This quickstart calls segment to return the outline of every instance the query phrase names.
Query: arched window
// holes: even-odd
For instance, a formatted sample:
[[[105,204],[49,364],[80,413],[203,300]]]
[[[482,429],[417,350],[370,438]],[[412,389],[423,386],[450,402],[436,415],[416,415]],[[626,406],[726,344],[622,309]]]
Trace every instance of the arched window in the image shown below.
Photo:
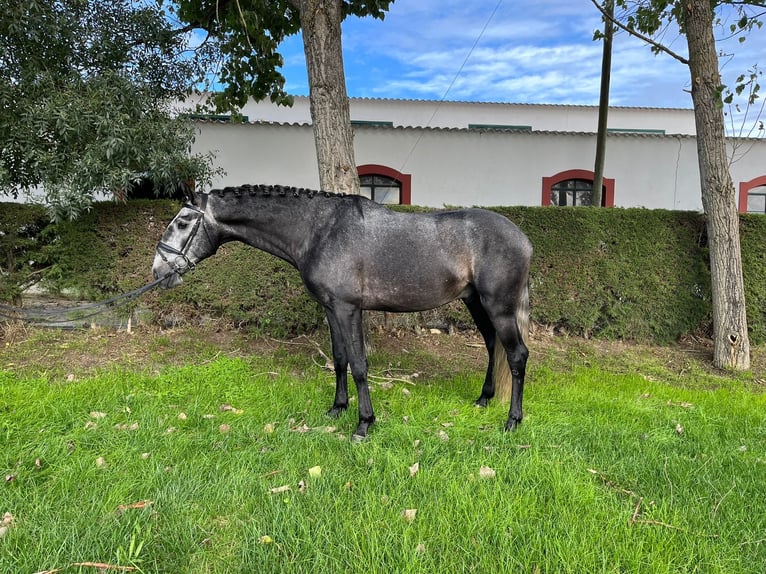
[[[739,207],[739,211],[745,213],[753,213],[766,214],[766,176],[760,176],[749,181],[740,183]]]
[[[543,177],[542,188],[542,205],[571,206],[582,206],[591,205],[592,192],[594,175],[592,171],[584,170],[567,170],[550,177]],[[615,180],[611,178],[603,178],[601,205],[605,207],[614,207],[614,190]]]
[[[358,167],[360,182],[361,194],[381,204],[398,204],[407,205],[411,204],[411,174],[405,174],[385,166],[373,164],[368,164]]]

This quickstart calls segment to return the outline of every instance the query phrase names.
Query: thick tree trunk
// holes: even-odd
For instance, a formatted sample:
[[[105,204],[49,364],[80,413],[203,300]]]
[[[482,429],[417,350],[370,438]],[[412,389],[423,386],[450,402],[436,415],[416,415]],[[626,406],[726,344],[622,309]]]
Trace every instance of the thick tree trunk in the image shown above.
[[[320,185],[322,190],[342,193],[359,194],[359,180],[355,163],[349,105],[344,74],[341,37],[342,0],[299,0],[301,25],[310,87],[310,107],[318,161]]]
[[[701,180],[703,206],[706,214],[710,257],[714,337],[714,365],[736,369],[748,369],[750,364],[750,347],[747,326],[740,244],[739,223],[734,186],[730,173],[726,150],[724,122],[720,92],[721,82],[713,32],[713,16],[709,0],[684,0],[684,22],[689,51],[689,60],[697,135],[698,157]]]

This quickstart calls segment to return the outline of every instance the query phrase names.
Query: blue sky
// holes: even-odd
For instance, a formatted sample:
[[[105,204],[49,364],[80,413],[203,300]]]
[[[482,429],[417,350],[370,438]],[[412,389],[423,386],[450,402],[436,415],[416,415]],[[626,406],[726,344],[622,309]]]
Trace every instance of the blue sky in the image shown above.
[[[344,62],[349,95],[353,97],[439,99],[493,102],[575,104],[595,105],[598,101],[602,43],[592,41],[594,30],[603,28],[599,12],[588,0],[396,0],[383,21],[350,17],[343,25]],[[674,107],[691,108],[688,68],[667,55],[654,55],[645,44],[619,31],[614,46],[610,104],[624,106]],[[730,81],[756,64],[766,49],[765,29],[754,31],[743,45],[734,39],[719,45],[726,52],[736,52],[736,58],[722,58],[724,77]],[[308,91],[301,37],[289,38],[282,48],[288,92],[297,95],[307,95]],[[665,34],[665,40],[673,50],[686,55],[686,39],[670,31]]]

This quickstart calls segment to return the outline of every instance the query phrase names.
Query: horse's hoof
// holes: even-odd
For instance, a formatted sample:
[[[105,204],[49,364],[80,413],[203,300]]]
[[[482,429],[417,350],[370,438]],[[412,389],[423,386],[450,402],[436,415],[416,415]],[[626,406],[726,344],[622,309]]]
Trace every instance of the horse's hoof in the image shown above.
[[[339,417],[345,412],[346,408],[344,407],[336,407],[334,406],[326,412],[326,416],[330,418],[334,418],[334,419]]]
[[[505,426],[505,429],[503,429],[507,432],[514,432],[517,428],[520,421],[512,420],[514,419],[510,419],[506,422]]]
[[[489,400],[489,399],[482,397],[481,397],[475,401],[474,406],[481,408],[485,408],[488,406]]]

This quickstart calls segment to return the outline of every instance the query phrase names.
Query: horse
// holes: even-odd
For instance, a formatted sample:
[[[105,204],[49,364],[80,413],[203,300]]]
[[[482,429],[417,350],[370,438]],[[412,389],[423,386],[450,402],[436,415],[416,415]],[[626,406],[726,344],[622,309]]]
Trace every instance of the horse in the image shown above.
[[[363,310],[410,312],[429,310],[459,298],[465,303],[483,339],[490,358],[480,395],[474,404],[485,407],[496,392],[495,370],[510,370],[511,402],[505,430],[514,430],[523,418],[522,403],[528,349],[524,341],[529,321],[529,273],[532,245],[525,235],[512,221],[497,213],[477,208],[423,213],[403,213],[392,210],[363,197],[272,185],[245,185],[213,190],[209,193],[189,192],[188,200],[168,226],[157,245],[152,272],[161,287],[168,289],[183,283],[181,277],[227,242],[239,241],[283,259],[297,269],[309,294],[323,306],[329,326],[336,383],[334,402],[326,414],[336,418],[349,407],[347,373],[349,365],[358,395],[358,424],[351,439],[363,441],[375,419],[369,392],[362,317]]]

